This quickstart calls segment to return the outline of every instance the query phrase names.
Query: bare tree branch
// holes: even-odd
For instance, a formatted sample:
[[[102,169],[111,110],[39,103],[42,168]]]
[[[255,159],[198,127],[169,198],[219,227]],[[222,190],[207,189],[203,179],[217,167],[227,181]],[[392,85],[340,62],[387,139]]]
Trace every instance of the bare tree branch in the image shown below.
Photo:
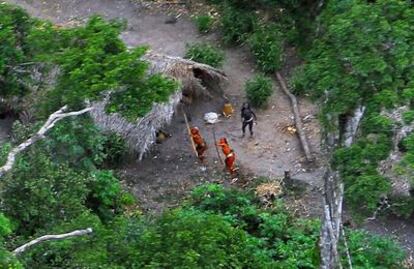
[[[60,240],[65,239],[70,237],[74,237],[81,236],[92,233],[93,232],[92,228],[86,228],[88,229],[81,230],[77,230],[67,233],[63,234],[51,235],[45,235],[35,239],[13,250],[13,255],[18,255],[22,253],[27,250],[27,248],[31,247],[31,246],[45,241],[56,240]]]
[[[11,150],[8,155],[7,159],[6,164],[0,167],[0,177],[10,170],[11,170],[13,166],[16,159],[17,154],[25,150],[25,149],[39,140],[44,138],[47,131],[53,128],[57,122],[67,117],[80,115],[90,111],[94,108],[90,107],[77,111],[65,113],[64,112],[67,108],[67,106],[63,106],[62,108],[50,115],[45,123],[36,134],[35,134],[24,142],[19,145]]]

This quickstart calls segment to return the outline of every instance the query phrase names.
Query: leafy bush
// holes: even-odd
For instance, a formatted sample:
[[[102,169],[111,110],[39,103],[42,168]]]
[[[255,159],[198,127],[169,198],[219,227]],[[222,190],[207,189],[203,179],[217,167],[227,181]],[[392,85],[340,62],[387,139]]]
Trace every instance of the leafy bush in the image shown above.
[[[213,25],[213,21],[214,22],[212,17],[208,15],[198,15],[200,16],[196,16],[195,19],[194,18],[198,31],[201,33],[208,33],[211,29]]]
[[[354,268],[367,268],[390,269],[402,268],[402,263],[405,257],[404,251],[392,240],[388,238],[370,234],[367,232],[359,230],[348,230],[347,237],[351,257]],[[347,264],[346,255],[341,255],[343,264]]]
[[[405,124],[410,124],[414,119],[414,112],[412,109],[411,111],[407,111],[403,113],[403,119]]]
[[[246,96],[251,104],[256,107],[261,107],[265,106],[269,98],[272,95],[273,91],[272,80],[262,75],[257,75],[252,79],[248,80],[245,85]]]
[[[389,199],[389,204],[392,206],[389,208],[392,213],[393,214],[399,217],[404,217],[402,218],[410,219],[410,218],[414,212],[414,201],[412,197],[406,196],[390,196]]]
[[[86,170],[92,170],[101,165],[106,156],[103,150],[105,139],[104,135],[101,134],[99,129],[95,126],[92,120],[86,116],[79,116],[77,117],[64,119],[56,124],[56,126],[49,132],[47,137],[37,145],[43,150],[46,150],[56,163],[64,163],[73,167],[80,168]]]
[[[265,265],[270,266],[272,262],[271,258],[260,251],[260,240],[254,238],[250,236],[242,230],[231,226],[222,216],[201,212],[194,210],[176,210],[164,215],[161,219],[157,221],[153,228],[147,229],[143,234],[141,238],[140,246],[152,246],[144,248],[138,248],[135,260],[136,262],[135,268],[143,268],[147,266],[152,266],[148,268],[163,268],[171,266],[175,268],[212,268],[227,267],[240,268],[244,267],[248,268],[252,268]]]
[[[250,194],[244,193],[234,189],[227,189],[215,184],[207,184],[196,188],[192,191],[191,200],[191,205],[199,210],[210,212],[219,213],[225,216],[233,223],[237,224],[237,226],[245,228],[247,230],[256,230],[259,223],[257,207],[253,202],[253,198]]]
[[[364,213],[368,214],[378,208],[378,202],[382,196],[390,191],[391,187],[389,180],[379,175],[365,175],[356,178],[346,191],[346,196],[348,201],[353,205],[354,209],[358,209],[360,211],[359,214]],[[362,200],[364,202],[362,207],[361,204]]]
[[[217,68],[222,66],[224,59],[224,52],[223,52],[217,48],[209,44],[205,43],[196,43],[189,45],[187,43],[187,48],[185,56],[185,58],[190,59],[197,62],[207,64],[209,65]]]
[[[256,58],[257,63],[262,72],[271,73],[277,71],[281,67],[283,55],[283,38],[277,26],[273,25],[263,25],[265,26],[258,27],[250,37],[248,40],[248,43],[252,52]]]
[[[0,166],[2,166],[6,163],[7,157],[12,148],[12,144],[10,143],[2,143],[4,144],[0,145]]]
[[[18,225],[15,233],[30,236],[37,230],[50,228],[63,221],[75,217],[86,209],[84,205],[88,190],[86,188],[87,176],[81,172],[77,172],[69,168],[65,165],[60,165],[53,163],[51,159],[38,152],[32,152],[29,156],[18,159],[12,171],[6,174],[3,183],[2,202],[2,211],[13,221]]]
[[[28,74],[16,71],[15,68],[20,64],[30,60],[30,57],[27,52],[26,47],[27,47],[26,38],[30,30],[32,21],[29,17],[27,13],[20,8],[10,5],[2,4],[0,10],[0,38],[1,42],[0,55],[0,77],[2,78],[0,84],[1,89],[0,96],[6,97],[11,96],[21,96],[29,92],[29,89],[22,82],[29,78]]]
[[[223,38],[224,42],[228,44],[235,43],[241,43],[245,41],[249,35],[249,34],[253,32],[256,24],[257,24],[257,19],[254,13],[250,13],[249,11],[241,10],[230,7],[226,6],[228,7],[223,8],[221,19]]]
[[[119,180],[113,176],[112,172],[108,171],[101,170],[96,172],[92,174],[87,186],[89,190],[86,203],[89,208],[96,212],[99,217],[103,220],[110,220],[114,215],[113,211],[118,209],[119,204],[119,200],[121,196],[121,186]]]
[[[115,133],[111,133],[105,136],[105,141],[103,145],[103,153],[105,157],[104,161],[107,166],[112,167],[113,167],[120,164],[127,153],[128,151],[127,145],[124,138],[119,135]]]

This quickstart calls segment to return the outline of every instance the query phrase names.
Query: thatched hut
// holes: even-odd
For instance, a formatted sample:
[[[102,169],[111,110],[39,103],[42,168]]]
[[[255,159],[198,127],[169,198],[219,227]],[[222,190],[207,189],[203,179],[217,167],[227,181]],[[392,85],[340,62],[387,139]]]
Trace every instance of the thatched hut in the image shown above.
[[[148,151],[150,147],[156,140],[156,132],[165,125],[171,122],[177,106],[184,99],[196,98],[202,95],[212,96],[213,93],[220,93],[227,80],[226,75],[221,71],[210,66],[181,58],[158,54],[150,52],[142,58],[150,63],[149,74],[162,73],[179,81],[181,86],[180,90],[170,96],[169,101],[164,103],[155,103],[149,113],[145,116],[136,120],[133,124],[117,113],[109,114],[105,113],[105,108],[108,98],[93,104],[95,108],[91,113],[91,115],[97,125],[106,131],[116,132],[124,137],[130,148],[138,154],[141,161],[143,154]]]

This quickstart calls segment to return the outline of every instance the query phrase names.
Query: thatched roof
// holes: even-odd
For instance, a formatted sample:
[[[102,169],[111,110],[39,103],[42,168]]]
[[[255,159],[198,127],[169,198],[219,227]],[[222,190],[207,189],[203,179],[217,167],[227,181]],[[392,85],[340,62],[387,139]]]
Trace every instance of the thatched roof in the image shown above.
[[[170,96],[169,101],[164,103],[158,103],[154,104],[151,111],[143,117],[138,119],[134,124],[124,119],[119,113],[107,114],[105,108],[109,96],[102,101],[96,102],[92,105],[96,108],[91,113],[91,115],[97,125],[101,127],[103,130],[115,132],[123,136],[126,140],[130,148],[139,154],[139,159],[142,159],[144,153],[148,151],[151,145],[155,142],[156,136],[156,131],[171,122],[176,107],[182,98],[183,91],[191,92],[192,94],[197,96],[202,94],[210,96],[212,92],[221,92],[227,78],[223,71],[217,69],[210,66],[181,58],[175,57],[149,52],[142,58],[150,63],[149,74],[162,73],[179,81],[181,85],[181,90]]]

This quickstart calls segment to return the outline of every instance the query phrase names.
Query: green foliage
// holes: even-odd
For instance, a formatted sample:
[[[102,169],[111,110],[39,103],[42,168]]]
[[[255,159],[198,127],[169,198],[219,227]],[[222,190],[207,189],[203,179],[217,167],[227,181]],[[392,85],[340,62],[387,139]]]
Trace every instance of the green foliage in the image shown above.
[[[380,197],[390,191],[391,187],[390,181],[381,176],[377,175],[365,175],[353,179],[352,185],[346,190],[347,201],[355,207],[354,209],[360,209],[360,214],[365,212],[369,213],[374,211],[378,206],[378,202]],[[358,204],[361,205],[361,202],[364,202],[363,207],[357,207]]]
[[[266,104],[270,96],[272,95],[273,91],[273,87],[271,79],[266,77],[263,75],[257,75],[252,79],[248,80],[245,85],[246,96],[251,104],[256,107],[264,107]]]
[[[335,131],[339,117],[352,114],[356,107],[362,104],[366,109],[360,129],[362,137],[358,139],[357,146],[347,150],[340,150],[341,154],[336,155],[335,163],[340,165],[341,176],[345,179],[347,199],[355,209],[362,206],[364,215],[375,209],[376,199],[390,191],[388,180],[380,176],[376,170],[379,161],[386,158],[391,148],[392,133],[395,123],[380,114],[382,109],[391,109],[404,104],[411,104],[412,86],[411,79],[413,72],[409,65],[414,59],[414,52],[410,47],[414,40],[414,32],[409,29],[414,21],[414,11],[408,2],[395,0],[368,2],[352,0],[350,1],[330,1],[319,19],[320,23],[319,34],[306,56],[306,63],[297,73],[294,80],[296,91],[309,94],[323,103],[321,110],[322,124],[326,131]],[[355,155],[346,157],[352,151]]]
[[[414,201],[411,197],[403,196],[391,196],[389,200],[390,205],[391,203],[390,211],[395,215],[402,218],[409,219],[412,215],[414,212]]]
[[[66,222],[56,226],[51,229],[39,231],[35,236],[41,236],[45,234],[58,234],[89,227],[93,228],[93,233],[89,235],[70,238],[64,240],[50,241],[44,242],[33,247],[24,252],[19,258],[25,268],[39,268],[43,269],[50,268],[66,268],[70,269],[81,268],[124,268],[122,267],[110,267],[107,261],[108,257],[106,242],[108,232],[97,217],[87,212],[84,212],[75,218],[67,220]]]
[[[252,35],[248,38],[248,43],[253,54],[256,58],[257,63],[262,72],[269,73],[275,72],[281,68],[283,55],[283,39],[279,29],[276,25],[272,24],[268,24],[257,28]]]
[[[259,206],[259,204],[251,194],[246,193],[233,189],[227,189],[219,185],[209,184],[195,188],[192,193],[190,204],[197,209],[223,215],[227,219],[235,226],[243,229],[253,236],[258,238],[264,242],[264,253],[272,256],[275,262],[272,268],[296,268],[304,266],[307,268],[316,268],[319,261],[319,257],[317,253],[317,242],[319,234],[319,225],[317,221],[305,221],[299,220],[288,213],[280,201],[275,201],[274,209],[268,210],[262,210]]]
[[[90,191],[88,195],[86,203],[88,207],[98,214],[98,215],[102,220],[106,220],[111,219],[114,215],[112,211],[118,209],[121,195],[121,188],[119,180],[113,176],[112,172],[108,171],[101,171],[96,172],[92,174],[91,178],[87,184]]]
[[[238,191],[234,189],[226,189],[219,185],[211,184],[207,184],[196,188],[192,191],[191,198],[191,205],[200,210],[210,212],[219,213],[227,217],[229,221],[247,229],[248,230],[256,230],[259,223],[257,207],[253,202],[253,197],[249,194]]]
[[[209,65],[217,68],[222,67],[224,59],[224,54],[221,50],[214,46],[207,43],[195,43],[191,45],[187,44],[185,58],[190,59],[197,62],[207,64]]]
[[[371,136],[365,140],[360,140],[355,144],[348,148],[343,148],[336,150],[333,159],[333,164],[340,172],[344,181],[346,190],[345,193],[346,200],[351,208],[355,210],[354,214],[363,215],[367,215],[377,208],[377,204],[381,197],[389,192],[391,188],[389,180],[380,175],[376,168],[378,162],[387,157],[388,153],[391,148],[390,142],[386,136],[382,135]]]
[[[27,93],[27,82],[30,78],[28,69],[32,61],[42,68],[40,72],[47,73],[47,68],[59,67],[59,71],[56,86],[51,89],[44,90],[41,86],[38,95],[42,99],[41,116],[45,117],[65,104],[74,109],[84,106],[85,100],[94,100],[101,99],[108,90],[116,93],[108,104],[107,111],[111,112],[118,112],[129,120],[133,121],[149,112],[154,103],[166,102],[171,94],[179,88],[176,82],[159,75],[147,76],[148,64],[140,59],[148,49],[142,46],[129,51],[119,36],[121,32],[125,27],[125,23],[118,21],[108,22],[98,16],[91,17],[85,26],[76,27],[67,29],[54,27],[51,23],[33,20],[22,10],[2,3],[0,7],[0,23],[2,27],[0,31],[0,78],[0,87],[7,90],[1,93],[2,96],[21,96]]]
[[[46,156],[38,152],[34,152],[28,156],[18,159],[12,171],[5,175],[3,184],[2,201],[2,209],[5,214],[17,223],[16,233],[26,235],[32,235],[34,231],[40,228],[50,228],[61,221],[73,218],[86,209],[83,205],[87,195],[86,182],[87,180],[84,174],[76,172],[65,165],[59,165],[54,163]]]
[[[15,95],[16,96],[22,96],[28,92],[28,88],[21,81],[27,80],[29,76],[26,74],[22,74],[16,70],[19,65],[20,64],[31,58],[28,54],[27,47],[28,45],[25,39],[29,32],[32,21],[27,14],[20,8],[8,5],[1,4],[0,11],[0,45],[1,43],[0,50],[0,96],[6,97]]]
[[[105,157],[103,149],[106,138],[100,133],[100,131],[93,123],[91,119],[85,116],[79,116],[77,117],[64,119],[58,123],[56,125],[48,134],[47,138],[42,141],[39,145],[43,149],[51,156],[55,162],[65,163],[73,167],[80,168],[87,170],[94,170],[97,166],[101,165]]]
[[[379,106],[384,107],[389,109],[393,108],[396,104],[398,104],[399,99],[398,95],[395,91],[387,90],[383,90],[376,94],[375,94],[373,102],[377,103]]]
[[[0,166],[4,165],[6,163],[7,157],[9,153],[12,148],[12,147],[11,143],[2,143],[4,144],[0,145]]]
[[[364,231],[356,230],[349,230],[347,234],[348,243],[353,265],[356,268],[367,268],[390,269],[402,268],[402,261],[404,260],[405,254],[403,251],[395,242],[388,238],[370,234]],[[342,255],[343,264],[347,264],[346,255]]]
[[[225,6],[222,11],[221,22],[223,37],[224,42],[228,44],[235,43],[242,43],[248,38],[249,34],[253,32],[256,24],[257,24],[257,19],[254,13],[251,13],[248,11],[236,9],[228,6]]]
[[[202,33],[206,33],[210,32],[213,25],[213,17],[212,17],[209,15],[199,15],[194,18],[194,20],[196,25],[199,32]]]
[[[407,111],[403,113],[403,119],[405,124],[410,124],[414,119],[414,111],[412,110],[408,111]]]
[[[107,107],[106,111],[110,113],[118,112],[131,122],[135,122],[151,110],[154,102],[159,103],[167,102],[171,94],[179,89],[179,85],[177,81],[171,79],[159,74],[156,74],[148,77],[146,81],[132,79],[131,84],[135,87],[113,93],[110,98],[110,103]],[[147,97],[151,95],[151,99]]]
[[[231,267],[235,268],[239,268],[243,267],[252,268],[260,264],[269,264],[271,261],[269,257],[263,257],[260,252],[260,241],[251,237],[243,231],[233,227],[221,216],[212,214],[204,213],[194,210],[176,210],[164,215],[156,224],[154,228],[147,229],[142,235],[140,245],[145,246],[138,250],[135,268],[166,268],[170,266],[178,268],[227,268]]]
[[[111,133],[105,136],[105,141],[103,145],[103,153],[105,157],[104,161],[107,166],[112,167],[113,167],[120,164],[127,153],[128,151],[127,145],[123,137],[115,133]]]

